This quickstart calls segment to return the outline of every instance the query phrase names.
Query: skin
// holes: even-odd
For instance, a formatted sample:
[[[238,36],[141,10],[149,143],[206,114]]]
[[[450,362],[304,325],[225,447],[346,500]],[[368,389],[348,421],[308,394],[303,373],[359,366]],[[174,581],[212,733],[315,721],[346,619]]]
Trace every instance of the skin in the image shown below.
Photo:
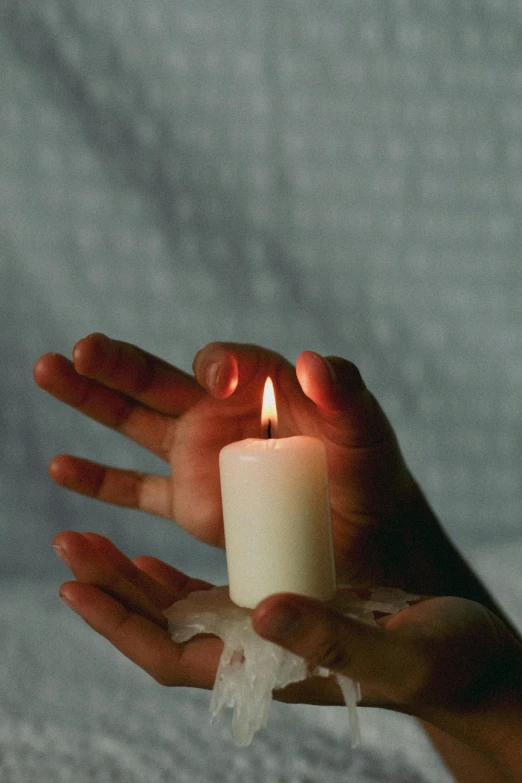
[[[218,471],[218,452],[227,443],[261,434],[259,418],[262,389],[268,374],[274,380],[279,416],[275,437],[303,434],[321,437],[327,452],[335,555],[339,581],[359,585],[390,585],[423,595],[453,595],[458,597],[425,600],[371,628],[349,621],[323,604],[296,596],[272,596],[257,607],[252,618],[257,632],[301,654],[312,665],[322,664],[353,677],[362,683],[363,703],[412,713],[458,742],[483,751],[504,773],[512,767],[484,742],[483,712],[491,717],[491,702],[495,693],[495,714],[505,736],[521,709],[512,688],[502,681],[507,661],[517,683],[521,652],[508,621],[446,537],[405,464],[391,426],[354,365],[338,357],[325,358],[308,351],[300,355],[295,368],[278,354],[250,345],[212,343],[196,355],[192,376],[131,345],[94,333],[75,345],[71,361],[58,354],[45,354],[35,365],[36,384],[87,416],[118,431],[164,459],[171,467],[171,476],[163,477],[104,466],[68,455],[53,458],[49,467],[52,479],[64,487],[107,502],[140,509],[170,518],[197,538],[216,546],[224,546]],[[162,610],[191,591],[208,586],[153,558],[141,557],[132,562],[102,536],[69,532],[59,533],[54,542],[59,556],[70,566],[77,581],[63,584],[60,596],[98,632],[162,684],[212,688],[221,649],[220,640],[202,636],[176,646],[167,633]],[[277,694],[282,700],[334,704],[341,703],[334,681],[313,678]],[[470,666],[469,649],[476,651]]]
[[[33,373],[37,384],[58,399],[142,445],[171,465],[171,476],[163,477],[105,466],[67,455],[55,456],[48,469],[53,480],[64,487],[107,502],[135,508],[169,518],[200,540],[215,546],[224,547],[217,454],[225,444],[260,434],[260,409],[263,384],[269,374],[275,382],[279,418],[275,437],[306,434],[323,439],[328,461],[335,555],[338,579],[355,584],[387,584],[426,593],[437,593],[440,580],[437,562],[449,557],[451,547],[433,514],[424,513],[423,530],[418,530],[419,507],[427,505],[405,464],[392,429],[374,397],[367,390],[355,365],[336,356],[327,360],[312,352],[301,353],[295,368],[279,355],[251,345],[212,343],[195,356],[193,377],[137,348],[95,333],[78,342],[73,350],[73,362],[58,354],[48,354],[38,359]]]

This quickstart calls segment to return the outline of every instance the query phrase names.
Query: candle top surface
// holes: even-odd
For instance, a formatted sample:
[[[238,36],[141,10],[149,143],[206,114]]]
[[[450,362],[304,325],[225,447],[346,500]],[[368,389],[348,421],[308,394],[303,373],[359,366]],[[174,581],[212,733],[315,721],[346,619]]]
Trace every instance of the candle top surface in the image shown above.
[[[249,438],[231,443],[223,448],[245,452],[251,451],[256,452],[263,450],[277,451],[287,449],[324,448],[321,440],[312,436],[299,435],[280,438]]]

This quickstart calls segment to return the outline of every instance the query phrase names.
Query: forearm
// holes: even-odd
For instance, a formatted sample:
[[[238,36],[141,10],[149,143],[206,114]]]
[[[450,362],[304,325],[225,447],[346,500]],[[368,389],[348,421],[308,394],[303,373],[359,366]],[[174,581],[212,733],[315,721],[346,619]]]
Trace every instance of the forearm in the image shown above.
[[[423,556],[414,565],[415,573],[409,572],[413,583],[420,584],[425,593],[439,595],[452,595],[475,601],[486,607],[501,620],[517,640],[521,639],[520,633],[445,533],[420,489],[414,485],[412,492],[403,512],[403,525],[406,517],[408,535],[415,539],[415,545]],[[458,783],[504,783],[522,780],[522,757],[520,749],[522,742],[522,694],[508,711],[497,709],[482,717],[478,729],[483,738],[472,744],[424,721],[420,723]],[[515,662],[514,668],[520,672],[522,665]],[[517,660],[522,662],[522,651]]]
[[[420,722],[435,747],[459,783],[522,783],[522,698],[511,697],[509,706],[492,707],[472,720],[466,719],[466,725],[460,725],[458,720],[449,722],[450,734],[426,722]]]
[[[518,783],[522,783],[522,685],[520,671],[522,667],[522,647],[519,662],[518,683],[515,672],[513,687],[507,696],[499,698],[484,715],[478,718],[475,736],[477,747],[482,747],[486,756],[511,779]]]
[[[433,745],[458,783],[512,783],[512,777],[499,769],[497,764],[485,757],[483,753],[458,740],[447,733],[424,721],[419,722]]]
[[[451,595],[475,601],[481,604],[502,620],[516,638],[521,641],[520,633],[448,537],[421,490],[414,484],[407,500],[398,515],[397,527],[402,526],[403,536],[397,531],[397,540],[402,550],[402,562],[401,567],[411,583],[407,588],[429,595]],[[409,551],[415,552],[415,558],[408,558]]]
[[[464,712],[457,706],[452,709],[431,708],[425,716],[430,722],[421,721],[424,729],[459,783],[502,783],[506,781],[522,783],[522,644],[508,634],[501,624],[494,621],[499,638],[503,640],[498,654],[493,659],[481,679],[467,695],[477,706]]]

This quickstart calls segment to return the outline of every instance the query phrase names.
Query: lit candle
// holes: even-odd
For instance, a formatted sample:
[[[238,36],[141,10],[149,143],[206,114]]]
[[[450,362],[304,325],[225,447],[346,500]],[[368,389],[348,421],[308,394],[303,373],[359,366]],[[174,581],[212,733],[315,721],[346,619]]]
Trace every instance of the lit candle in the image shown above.
[[[277,418],[272,382],[267,378],[262,411],[262,426],[268,435],[265,439],[250,438],[230,444],[222,449],[219,457],[225,538],[230,597],[239,606],[253,608],[268,595],[279,592],[292,592],[323,600],[331,599],[335,592],[335,577],[325,447],[319,439],[307,436],[274,438]]]

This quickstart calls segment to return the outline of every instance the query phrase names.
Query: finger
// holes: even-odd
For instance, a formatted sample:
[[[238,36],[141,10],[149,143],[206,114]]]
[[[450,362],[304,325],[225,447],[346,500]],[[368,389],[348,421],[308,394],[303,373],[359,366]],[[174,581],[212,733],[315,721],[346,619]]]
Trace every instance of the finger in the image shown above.
[[[127,566],[121,572],[115,565],[115,559],[93,544],[91,540],[80,534],[72,531],[66,531],[55,538],[53,545],[58,555],[69,567],[78,581],[92,584],[97,586],[105,592],[124,604],[132,612],[139,614],[162,628],[166,628],[167,624],[164,616],[140,585],[127,578],[129,570]]]
[[[123,434],[164,459],[168,458],[169,435],[172,429],[172,421],[163,414],[148,408],[126,396],[78,373],[71,362],[59,354],[46,354],[37,361],[34,368],[34,377],[37,385],[61,401],[96,421]]]
[[[400,642],[391,632],[350,619],[320,602],[293,594],[280,594],[268,597],[255,608],[252,618],[253,626],[262,637],[278,644],[304,658],[312,671],[319,667],[323,667],[389,693],[402,683],[406,674],[405,655]]]
[[[138,568],[154,580],[154,582],[160,584],[164,593],[166,603],[161,607],[164,609],[195,591],[210,589],[213,585],[205,581],[191,577],[156,558],[148,556],[139,556],[133,561]]]
[[[296,365],[296,371],[298,379],[305,394],[316,403],[319,408],[332,411],[342,410],[351,402],[353,397],[364,390],[365,386],[358,368],[352,363],[338,357],[324,357],[313,351],[304,351],[298,358]]]
[[[214,586],[211,583],[191,577],[156,558],[148,556],[139,556],[131,560],[118,549],[107,537],[91,532],[85,532],[80,535],[89,541],[111,566],[133,584],[144,592],[147,596],[159,609],[163,610],[185,597],[193,591],[209,589]],[[71,531],[63,531],[54,538],[53,545],[59,556],[69,565],[74,554],[75,538],[81,534]]]
[[[106,537],[92,532],[85,532],[81,534],[95,547],[98,552],[102,553],[105,559],[130,582],[144,592],[149,599],[158,609],[163,610],[180,597],[180,591],[169,590],[150,573],[138,566],[137,559],[133,561],[125,555]],[[55,538],[55,543],[63,546],[63,536],[68,535],[65,533]]]
[[[340,444],[354,447],[375,445],[391,435],[391,428],[385,415],[378,403],[366,387],[358,369],[353,363],[339,357],[332,356],[324,357],[312,351],[305,351],[298,358],[296,365],[296,375],[304,393],[315,403],[325,422],[344,432],[346,443]]]
[[[151,675],[161,685],[212,688],[223,643],[217,638],[194,639],[184,645],[175,645],[167,631],[123,605],[117,600],[93,585],[77,582],[66,582],[60,589],[60,595],[63,601],[76,612],[97,632],[106,638],[123,654]]]
[[[145,351],[131,344],[111,339],[101,333],[94,333],[80,340],[73,348],[73,360],[76,371],[82,375],[93,379],[138,401],[159,412],[169,415],[178,415],[194,405],[204,396],[204,391],[194,377]]]
[[[65,488],[96,499],[119,506],[138,509],[153,514],[167,518],[171,517],[171,486],[169,478],[151,474],[105,466],[88,460],[67,455],[59,455],[49,462],[49,474],[56,483]]]
[[[196,379],[213,396],[220,399],[227,398],[236,391],[236,398],[243,392],[247,392],[249,401],[253,399],[255,405],[259,404],[258,394],[269,374],[275,381],[287,371],[294,377],[293,367],[288,361],[278,354],[255,345],[219,342],[207,344],[195,357],[193,367]]]

